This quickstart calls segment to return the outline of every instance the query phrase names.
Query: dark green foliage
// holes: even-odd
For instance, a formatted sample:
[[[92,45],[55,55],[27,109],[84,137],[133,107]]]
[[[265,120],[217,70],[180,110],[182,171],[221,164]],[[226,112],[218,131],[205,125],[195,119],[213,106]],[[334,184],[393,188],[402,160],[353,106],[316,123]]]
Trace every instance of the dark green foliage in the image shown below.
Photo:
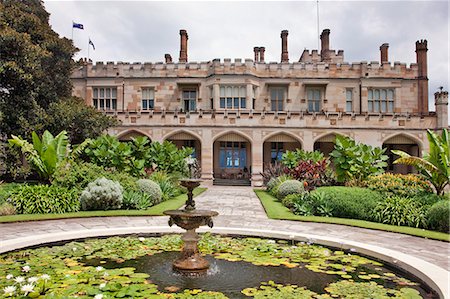
[[[333,216],[333,208],[325,198],[324,193],[320,192],[314,193],[305,193],[298,197],[294,198],[293,206],[292,211],[293,209],[294,214],[305,216],[317,216],[328,217]]]
[[[87,187],[82,191],[80,198],[80,204],[82,210],[112,210],[121,208],[123,199],[123,189],[119,183],[102,177],[97,179],[93,182],[89,183]]]
[[[124,191],[123,193],[123,197],[122,208],[125,209],[131,209],[144,210],[154,205],[155,204],[150,195],[144,192],[138,191]]]
[[[422,227],[426,227],[425,210],[423,207],[412,199],[396,196],[391,197],[387,198],[383,201],[379,202],[373,212],[374,217],[377,222],[401,226]]]
[[[317,162],[321,161],[325,158],[322,152],[318,151],[314,151],[310,152],[300,149],[296,149],[295,151],[288,151],[282,155],[282,164],[286,166],[288,169],[292,169],[296,167],[299,163],[301,161],[308,161]]]
[[[162,201],[165,201],[179,195],[183,193],[183,188],[179,186],[178,179],[178,177],[173,175],[169,175],[163,172],[158,171],[151,174],[150,179],[158,184],[162,192]]]
[[[341,136],[337,135],[336,138],[335,148],[330,155],[333,159],[333,162],[336,169],[337,180],[340,182],[352,182],[357,185],[361,184],[371,175],[377,175],[383,173],[384,169],[387,165],[386,161],[388,156],[384,155],[385,149],[370,146],[365,144],[359,143],[348,137]]]
[[[304,193],[305,191],[304,187],[304,183],[296,180],[286,180],[279,185],[277,193],[277,198],[281,200],[282,199],[286,197],[287,195],[294,194]]]
[[[429,228],[440,231],[445,233],[449,233],[450,229],[449,225],[450,217],[450,200],[441,200],[433,205],[429,210],[427,214],[428,224]]]
[[[30,214],[53,213],[60,213],[75,212],[79,210],[79,202],[78,200],[79,192],[58,186],[44,185],[21,185],[21,186],[12,190],[9,196],[11,203],[15,206],[17,214]]]
[[[62,166],[55,172],[52,184],[70,189],[74,189],[83,190],[90,183],[101,177],[104,177],[111,180],[119,182],[125,190],[138,190],[136,183],[137,179],[125,173],[116,171],[109,171],[105,170],[101,167],[91,163],[79,162],[71,161]]]
[[[117,120],[102,113],[100,113],[93,107],[87,105],[82,98],[71,97],[70,98],[59,100],[50,104],[48,109],[49,117],[47,129],[53,132],[57,132],[63,128],[67,131],[71,144],[79,144],[88,138],[96,138],[102,134],[106,129],[117,124]]]
[[[372,213],[379,202],[383,200],[382,195],[378,192],[367,189],[356,187],[346,187],[336,186],[334,187],[321,187],[312,192],[312,194],[319,192],[323,193],[324,200],[325,200],[332,210],[332,217],[348,218],[366,220],[374,220]]]
[[[185,148],[179,149],[172,143],[168,141],[164,141],[163,143],[156,142],[152,142],[150,148],[150,160],[146,161],[146,165],[149,167],[156,164],[156,170],[161,171],[168,173],[181,173],[187,176],[188,172],[187,164],[185,160],[188,156],[192,154],[193,150],[192,148]]]

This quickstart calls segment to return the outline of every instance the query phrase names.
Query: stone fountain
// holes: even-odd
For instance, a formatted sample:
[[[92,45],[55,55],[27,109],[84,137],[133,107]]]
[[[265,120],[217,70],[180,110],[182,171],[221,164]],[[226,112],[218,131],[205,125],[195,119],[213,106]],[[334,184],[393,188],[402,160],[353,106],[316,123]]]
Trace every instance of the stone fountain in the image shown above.
[[[182,237],[184,243],[181,254],[178,259],[173,262],[173,269],[178,272],[188,275],[197,275],[205,273],[209,267],[209,262],[200,255],[198,248],[198,242],[200,238],[195,230],[201,226],[206,225],[212,228],[213,224],[212,217],[217,216],[218,212],[207,210],[197,210],[195,207],[195,202],[193,198],[193,190],[200,185],[201,180],[189,178],[187,179],[180,180],[180,184],[187,188],[188,192],[187,196],[188,196],[184,209],[176,210],[168,210],[164,212],[164,214],[170,216],[169,222],[169,226],[176,225],[186,230]],[[190,176],[192,178],[191,169],[196,160],[188,157],[187,162],[189,169]]]

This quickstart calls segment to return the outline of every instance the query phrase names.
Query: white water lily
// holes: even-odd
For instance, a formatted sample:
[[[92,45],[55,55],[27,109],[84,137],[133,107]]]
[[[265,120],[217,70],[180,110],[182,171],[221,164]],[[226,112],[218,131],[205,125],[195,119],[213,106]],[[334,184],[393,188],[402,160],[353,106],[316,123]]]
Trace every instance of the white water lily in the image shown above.
[[[101,266],[98,266],[95,268],[97,272],[103,271],[105,269]]]
[[[7,280],[9,280],[13,278],[14,276],[12,274],[8,274],[6,277]]]
[[[105,287],[106,285],[106,283],[103,283],[99,285],[100,290],[101,289]]]
[[[17,283],[21,283],[25,282],[25,278],[21,276],[19,276],[14,279]]]
[[[22,286],[21,285],[21,290],[23,293],[24,291],[25,297],[28,293],[33,292],[34,288],[34,285],[32,284],[27,284]]]
[[[109,276],[110,275],[106,272],[102,275],[105,277]]]
[[[34,283],[38,281],[38,277],[30,277],[26,280],[30,283]]]
[[[31,270],[30,266],[26,265],[27,266],[23,266],[22,269],[23,272],[29,272]]]
[[[145,239],[144,237],[139,237],[138,240],[142,242],[146,240]]]
[[[270,243],[273,244],[277,242],[274,240],[267,240],[267,243]]]
[[[43,274],[43,276],[42,274],[40,278],[44,280],[49,280],[50,279],[50,275],[46,274]]]
[[[15,292],[16,291],[16,287],[14,286],[8,286],[3,289],[4,290],[4,294],[8,296],[12,296]]]
[[[98,294],[94,296],[94,299],[102,299],[103,298],[103,294]]]

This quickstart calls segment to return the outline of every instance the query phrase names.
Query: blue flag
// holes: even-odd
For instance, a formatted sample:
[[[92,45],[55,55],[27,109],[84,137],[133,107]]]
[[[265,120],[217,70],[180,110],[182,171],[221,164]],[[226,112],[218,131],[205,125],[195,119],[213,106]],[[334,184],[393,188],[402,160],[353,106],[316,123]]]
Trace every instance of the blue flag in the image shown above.
[[[81,30],[85,29],[84,28],[83,24],[80,24],[73,22],[73,28],[83,29]]]
[[[89,45],[93,45],[92,46],[95,51],[95,47],[93,43],[90,39],[89,37]]]

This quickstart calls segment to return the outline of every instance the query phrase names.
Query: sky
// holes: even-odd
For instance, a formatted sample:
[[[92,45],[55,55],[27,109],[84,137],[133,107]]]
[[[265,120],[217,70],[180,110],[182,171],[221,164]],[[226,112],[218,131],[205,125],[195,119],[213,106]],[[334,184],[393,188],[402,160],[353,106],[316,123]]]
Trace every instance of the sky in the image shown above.
[[[95,45],[95,50],[90,46],[89,56],[94,61],[162,62],[166,53],[171,54],[174,61],[178,61],[180,46],[179,29],[186,29],[188,33],[188,61],[209,61],[216,58],[253,58],[253,46],[265,46],[265,62],[281,61],[281,30],[289,30],[288,45],[290,62],[298,61],[303,49],[318,49],[318,29],[330,28],[330,49],[343,50],[345,62],[380,61],[379,46],[384,43],[389,43],[389,62],[399,61],[408,64],[416,62],[415,42],[420,39],[428,39],[428,71],[430,95],[430,109],[434,108],[434,94],[440,86],[449,91],[449,1],[318,1],[226,1],[160,1],[55,1],[45,0],[44,5],[50,14],[50,23],[53,29],[61,35],[71,39],[72,21],[83,24],[85,30],[73,29],[74,44],[81,49],[76,58],[87,57],[89,37]],[[319,9],[319,27],[317,17],[317,4]]]

